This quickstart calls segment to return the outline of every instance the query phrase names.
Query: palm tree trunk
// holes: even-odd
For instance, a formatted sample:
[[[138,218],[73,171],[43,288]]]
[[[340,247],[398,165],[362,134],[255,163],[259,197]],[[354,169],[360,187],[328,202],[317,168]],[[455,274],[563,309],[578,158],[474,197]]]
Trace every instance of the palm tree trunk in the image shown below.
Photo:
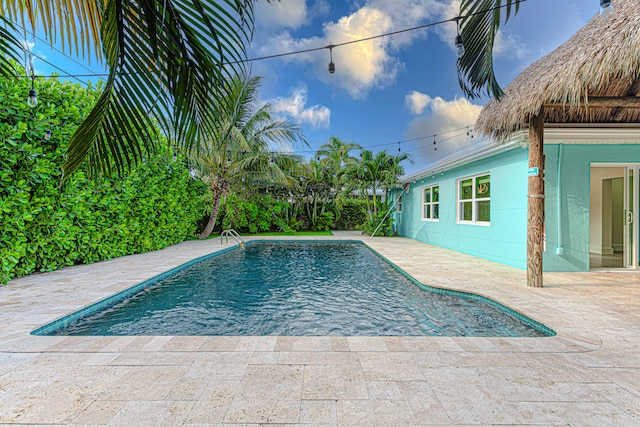
[[[212,209],[208,222],[206,226],[202,232],[198,237],[200,239],[205,239],[209,237],[213,231],[217,218],[219,211],[220,204],[222,191],[218,189],[219,190],[214,190],[214,197]]]

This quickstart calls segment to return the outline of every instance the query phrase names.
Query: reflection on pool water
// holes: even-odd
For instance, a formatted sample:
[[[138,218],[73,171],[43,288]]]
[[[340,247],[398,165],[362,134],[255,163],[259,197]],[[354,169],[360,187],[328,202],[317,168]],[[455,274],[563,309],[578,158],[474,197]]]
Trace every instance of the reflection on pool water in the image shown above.
[[[360,242],[271,242],[250,242],[246,247],[209,256],[137,286],[141,291],[132,296],[127,294],[119,295],[39,329],[33,334],[84,335],[173,335],[330,336],[542,336],[555,335],[552,330],[491,300],[476,295],[425,287],[401,272]]]

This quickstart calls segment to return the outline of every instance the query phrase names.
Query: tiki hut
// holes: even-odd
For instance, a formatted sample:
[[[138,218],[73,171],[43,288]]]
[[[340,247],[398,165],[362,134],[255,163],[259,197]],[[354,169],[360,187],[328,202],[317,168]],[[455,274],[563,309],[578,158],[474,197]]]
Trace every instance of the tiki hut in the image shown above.
[[[499,101],[492,100],[483,109],[478,119],[476,129],[499,140],[504,140],[514,131],[528,127],[529,121],[544,108],[544,122],[568,124],[597,123],[640,123],[640,6],[636,0],[614,0],[614,14],[608,18],[596,16],[557,49],[530,65],[506,87],[504,97]]]
[[[504,96],[500,101],[492,100],[483,109],[478,119],[476,129],[498,141],[505,140],[515,131],[529,127],[529,157],[527,251],[527,285],[535,287],[542,287],[542,265],[545,229],[544,134],[546,124],[568,124],[574,126],[600,124],[606,126],[640,122],[640,8],[637,1],[627,0],[618,0],[614,3],[614,14],[608,18],[596,16],[567,41],[551,53],[529,66],[506,87]]]

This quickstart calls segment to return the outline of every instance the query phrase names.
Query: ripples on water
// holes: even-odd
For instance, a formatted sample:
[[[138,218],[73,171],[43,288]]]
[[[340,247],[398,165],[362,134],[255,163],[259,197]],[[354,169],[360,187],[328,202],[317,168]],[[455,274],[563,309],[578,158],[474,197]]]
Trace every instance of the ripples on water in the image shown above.
[[[161,283],[110,309],[97,314],[62,332],[67,335],[196,335],[369,336],[542,336],[539,332],[487,304],[462,298],[435,294],[421,289],[360,243],[250,243],[244,250],[235,250],[210,258],[178,272]]]

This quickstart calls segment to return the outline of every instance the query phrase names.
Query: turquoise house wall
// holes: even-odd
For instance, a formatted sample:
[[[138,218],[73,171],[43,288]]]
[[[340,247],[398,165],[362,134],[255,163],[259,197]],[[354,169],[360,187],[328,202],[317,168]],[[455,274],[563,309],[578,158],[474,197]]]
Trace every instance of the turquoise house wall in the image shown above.
[[[434,176],[421,179],[411,183],[409,192],[403,197],[403,210],[401,214],[396,213],[396,229],[399,235],[520,268],[526,269],[527,205],[528,165],[527,150],[515,149]],[[546,249],[543,254],[543,271],[589,271],[590,225],[590,179],[591,165],[599,163],[640,163],[640,145],[624,144],[545,144],[545,199]],[[484,172],[491,172],[491,226],[456,224],[456,179]],[[421,221],[421,187],[440,184],[440,222]]]
[[[545,146],[545,190],[546,250],[543,256],[543,267],[545,271],[589,271],[590,221],[590,179],[591,165],[599,163],[640,163],[640,145],[622,144],[617,145],[607,144],[600,145],[592,144],[555,144]],[[559,247],[563,249],[563,255],[556,254]],[[560,191],[558,191],[558,170],[559,172]],[[560,206],[560,215],[558,215],[558,201]],[[561,222],[558,229],[558,216]],[[562,156],[562,163],[557,162]]]
[[[408,193],[403,196],[403,208],[401,214],[396,213],[396,231],[402,236],[524,269],[526,265],[527,188],[527,150],[518,148],[447,171],[443,174],[437,174],[412,182]],[[491,217],[489,226],[480,225],[460,224],[456,222],[456,180],[468,176],[479,174],[489,172],[491,177]],[[434,184],[440,185],[440,217],[438,222],[425,221],[421,220],[421,188]]]

